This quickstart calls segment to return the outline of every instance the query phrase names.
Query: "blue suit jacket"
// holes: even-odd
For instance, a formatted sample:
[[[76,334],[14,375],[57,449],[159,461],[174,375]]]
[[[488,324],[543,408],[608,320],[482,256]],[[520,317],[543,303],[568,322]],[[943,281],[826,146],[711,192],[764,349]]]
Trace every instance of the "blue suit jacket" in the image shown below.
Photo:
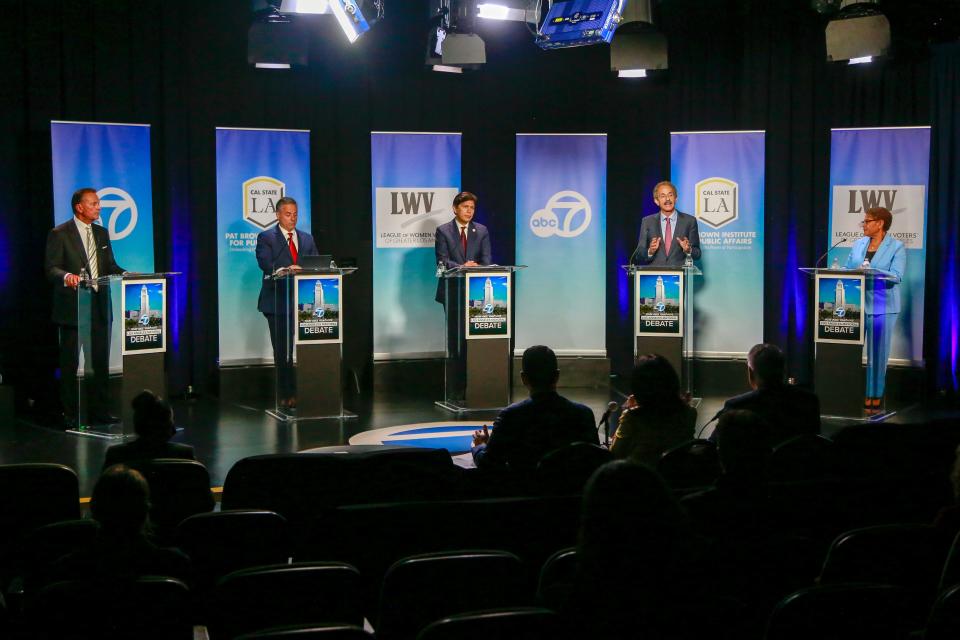
[[[256,254],[257,262],[264,276],[272,275],[278,268],[291,266],[293,263],[287,240],[278,224],[273,227],[257,235]],[[263,279],[258,302],[258,310],[265,314],[275,314],[275,282],[271,279]],[[319,255],[313,238],[310,234],[297,229],[298,256],[311,255]]]
[[[684,253],[676,238],[685,237],[691,242],[691,257],[698,260],[701,256],[697,218],[694,216],[677,211],[676,227],[673,231],[673,237],[670,253],[667,255],[663,241],[653,256],[647,256],[647,250],[654,237],[662,237],[662,231],[660,221],[660,211],[655,214],[647,216],[642,219],[638,248],[633,263],[640,265],[665,266],[673,266],[678,267],[683,265],[685,257]]]
[[[873,314],[899,313],[901,309],[900,284],[905,270],[906,252],[904,244],[887,233],[870,263],[871,268],[881,270],[896,278],[896,282],[875,280],[867,288],[865,296],[865,313]],[[870,237],[863,237],[855,242],[844,266],[848,269],[857,269],[862,264],[870,241]]]
[[[436,262],[443,264],[446,269],[454,268],[472,260],[481,265],[489,265],[491,261],[491,253],[489,233],[484,225],[472,221],[468,224],[466,253],[464,253],[456,219],[437,227],[435,234],[435,248]],[[438,282],[435,300],[443,303],[444,297],[442,277]]]

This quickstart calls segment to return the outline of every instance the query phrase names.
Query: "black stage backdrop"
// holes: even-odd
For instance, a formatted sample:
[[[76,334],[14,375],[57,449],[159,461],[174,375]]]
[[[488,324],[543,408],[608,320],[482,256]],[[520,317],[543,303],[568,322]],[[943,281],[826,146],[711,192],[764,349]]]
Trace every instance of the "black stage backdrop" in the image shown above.
[[[542,53],[523,24],[477,21],[487,45],[488,62],[480,72],[455,75],[430,72],[424,65],[427,8],[425,0],[387,2],[387,18],[350,47],[329,15],[317,18],[309,68],[290,71],[257,71],[245,63],[250,3],[238,0],[185,3],[155,0],[38,2],[5,0],[0,53],[5,76],[0,89],[0,188],[3,194],[0,222],[0,372],[18,385],[18,399],[52,403],[56,348],[55,329],[49,321],[49,289],[41,270],[45,236],[53,221],[49,120],[149,123],[152,127],[157,270],[184,270],[187,285],[170,309],[179,334],[169,360],[172,393],[191,385],[208,393],[217,391],[216,246],[214,128],[218,126],[311,129],[313,228],[321,250],[356,259],[360,269],[349,289],[346,359],[369,383],[371,368],[371,217],[369,131],[463,131],[463,187],[480,194],[479,219],[493,229],[495,262],[511,263],[514,255],[515,132],[605,132],[609,134],[607,344],[617,372],[630,367],[630,321],[617,306],[616,257],[630,253],[643,215],[652,213],[651,186],[669,175],[669,131],[766,129],[767,133],[765,339],[787,348],[792,374],[809,381],[812,341],[795,303],[811,294],[794,267],[812,263],[826,248],[830,127],[928,125],[952,126],[935,132],[930,216],[929,288],[940,292],[944,260],[956,260],[958,183],[958,47],[940,47],[932,54],[926,42],[931,16],[956,3],[943,0],[882,1],[894,27],[895,56],[866,65],[826,64],[822,19],[800,0],[670,0],[658,4],[658,22],[670,38],[670,71],[644,80],[617,80],[610,72],[607,46]],[[955,388],[956,348],[949,352],[945,304],[956,314],[957,300],[927,295],[927,358],[941,373],[937,384]]]

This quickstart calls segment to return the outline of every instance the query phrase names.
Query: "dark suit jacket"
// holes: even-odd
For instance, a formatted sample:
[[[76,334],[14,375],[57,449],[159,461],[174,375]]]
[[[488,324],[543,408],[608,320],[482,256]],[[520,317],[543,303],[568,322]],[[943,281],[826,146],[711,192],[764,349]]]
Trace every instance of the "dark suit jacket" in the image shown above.
[[[518,470],[533,470],[544,455],[556,449],[575,442],[599,443],[599,438],[592,410],[588,406],[573,402],[552,391],[533,394],[530,398],[504,408],[495,419],[488,444],[473,447],[473,457],[478,467],[502,465]]]
[[[435,234],[435,248],[436,262],[443,264],[446,269],[454,268],[472,260],[481,265],[489,265],[491,261],[491,252],[489,234],[487,229],[484,225],[471,221],[468,226],[467,239],[467,249],[465,255],[463,250],[457,223],[455,219],[437,227]],[[442,303],[444,301],[443,278],[438,282],[435,300]]]
[[[673,238],[669,255],[667,255],[663,241],[652,257],[647,255],[649,246],[654,237],[662,237],[662,233],[660,221],[660,212],[643,218],[637,249],[633,263],[640,265],[663,266],[678,267],[683,265],[685,254],[676,238],[685,237],[691,242],[691,257],[698,260],[701,256],[697,219],[693,216],[677,211],[676,227],[673,231]]]
[[[103,470],[115,464],[129,464],[136,461],[166,458],[196,460],[193,447],[189,445],[164,441],[160,442],[152,441],[139,437],[130,442],[114,445],[107,448]]]
[[[256,253],[257,262],[265,277],[271,275],[279,268],[292,266],[293,262],[287,239],[278,224],[272,228],[262,232],[257,236]],[[275,281],[271,279],[263,279],[258,302],[258,310],[265,314],[275,314]],[[308,233],[297,229],[298,256],[313,255],[319,255],[313,237]]]
[[[89,265],[84,245],[74,218],[55,227],[49,232],[46,245],[44,266],[47,277],[53,285],[53,306],[52,321],[60,325],[77,326],[77,290],[63,285],[64,276],[68,274],[79,275],[85,268],[89,273]],[[107,229],[97,224],[93,224],[92,228],[97,247],[98,275],[102,276],[123,274],[124,270],[116,263]],[[101,301],[105,304],[109,304],[109,296],[102,296]]]
[[[783,442],[798,435],[819,434],[821,429],[819,400],[816,395],[802,388],[790,385],[783,385],[778,387],[754,390],[727,400],[722,411],[735,410],[749,410],[759,415],[769,426],[771,435],[770,446],[774,447]],[[716,442],[716,430],[709,439]]]

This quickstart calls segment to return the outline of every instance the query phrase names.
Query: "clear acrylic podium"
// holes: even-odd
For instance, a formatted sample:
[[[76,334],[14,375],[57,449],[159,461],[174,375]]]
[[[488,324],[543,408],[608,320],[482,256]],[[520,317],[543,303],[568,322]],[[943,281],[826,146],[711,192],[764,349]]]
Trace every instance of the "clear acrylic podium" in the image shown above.
[[[681,267],[623,265],[622,269],[630,275],[634,300],[633,309],[634,360],[642,354],[656,353],[666,358],[676,370],[681,380],[681,388],[693,396],[694,361],[694,306],[693,301],[696,278],[703,272],[691,262]],[[695,407],[699,402],[698,398],[693,398]]]
[[[320,269],[285,269],[271,276],[275,283],[276,339],[278,343],[274,351],[275,387],[273,407],[265,412],[284,422],[312,419],[335,419],[356,418],[356,414],[343,409],[342,343],[344,330],[342,293],[344,277],[356,271],[356,267],[342,268],[333,267]]]
[[[527,267],[523,265],[511,266],[492,265],[472,267],[457,267],[443,272],[447,339],[444,369],[444,399],[435,403],[439,407],[458,414],[467,412],[499,409],[510,403],[512,350],[512,296],[513,272]]]
[[[865,347],[866,325],[866,311],[862,296],[878,282],[897,281],[896,277],[883,270],[800,267],[801,271],[811,276],[814,284],[814,303],[813,324],[815,353],[814,368],[814,389],[819,398],[822,417],[876,422],[884,420],[893,414],[887,410],[885,397],[881,399],[881,406],[867,413],[864,407],[867,370],[865,366],[868,351]],[[854,285],[852,289],[848,286],[840,293],[843,281]],[[837,304],[840,294],[845,298]]]
[[[77,304],[78,332],[77,356],[78,366],[75,385],[66,382],[77,390],[65,409],[77,417],[77,426],[66,431],[71,434],[113,440],[133,436],[132,399],[145,388],[163,396],[167,395],[164,356],[167,346],[167,284],[178,272],[159,273],[130,273],[83,280],[78,288]],[[113,421],[112,416],[120,416],[120,422]]]

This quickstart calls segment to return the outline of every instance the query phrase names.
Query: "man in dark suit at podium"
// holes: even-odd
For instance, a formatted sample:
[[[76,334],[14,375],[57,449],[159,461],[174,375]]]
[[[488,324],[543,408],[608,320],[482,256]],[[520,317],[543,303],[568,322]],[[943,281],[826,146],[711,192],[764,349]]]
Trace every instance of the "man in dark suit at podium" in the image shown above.
[[[95,188],[84,187],[72,194],[71,205],[74,215],[72,219],[53,228],[48,235],[45,253],[45,271],[53,286],[53,322],[58,325],[60,348],[60,392],[66,428],[76,428],[79,410],[79,399],[77,385],[77,370],[79,362],[78,304],[78,288],[83,280],[81,272],[92,280],[105,276],[121,274],[125,271],[116,264],[108,231],[100,225],[93,224],[100,216],[101,204]],[[109,285],[83,284],[90,287],[91,316],[89,320],[90,343],[85,345],[85,355],[93,372],[93,383],[89,386],[90,398],[88,417],[92,423],[112,424],[120,421],[109,413],[109,390],[108,385],[110,338],[112,312]]]
[[[677,196],[676,186],[667,181],[662,181],[656,185],[653,192],[654,200],[660,209],[658,213],[643,218],[637,248],[634,253],[633,264],[672,267],[679,267],[683,265],[687,256],[695,260],[701,257],[698,228],[696,217],[677,211],[675,207]]]
[[[319,255],[313,237],[308,233],[297,229],[298,207],[294,197],[281,197],[276,204],[277,225],[258,234],[255,252],[258,264],[264,276],[258,302],[258,310],[264,314],[269,326],[277,377],[277,396],[279,405],[286,408],[295,407],[292,355],[293,343],[293,327],[295,311],[292,307],[292,291],[288,292],[288,309],[276,308],[276,281],[270,277],[284,270],[300,270],[299,257]]]
[[[478,197],[469,192],[461,192],[453,199],[454,220],[437,227],[435,234],[435,252],[438,265],[442,263],[444,270],[461,266],[482,266],[491,264],[491,253],[489,233],[484,225],[473,222]],[[435,300],[444,304],[444,279],[440,278],[437,287]]]

